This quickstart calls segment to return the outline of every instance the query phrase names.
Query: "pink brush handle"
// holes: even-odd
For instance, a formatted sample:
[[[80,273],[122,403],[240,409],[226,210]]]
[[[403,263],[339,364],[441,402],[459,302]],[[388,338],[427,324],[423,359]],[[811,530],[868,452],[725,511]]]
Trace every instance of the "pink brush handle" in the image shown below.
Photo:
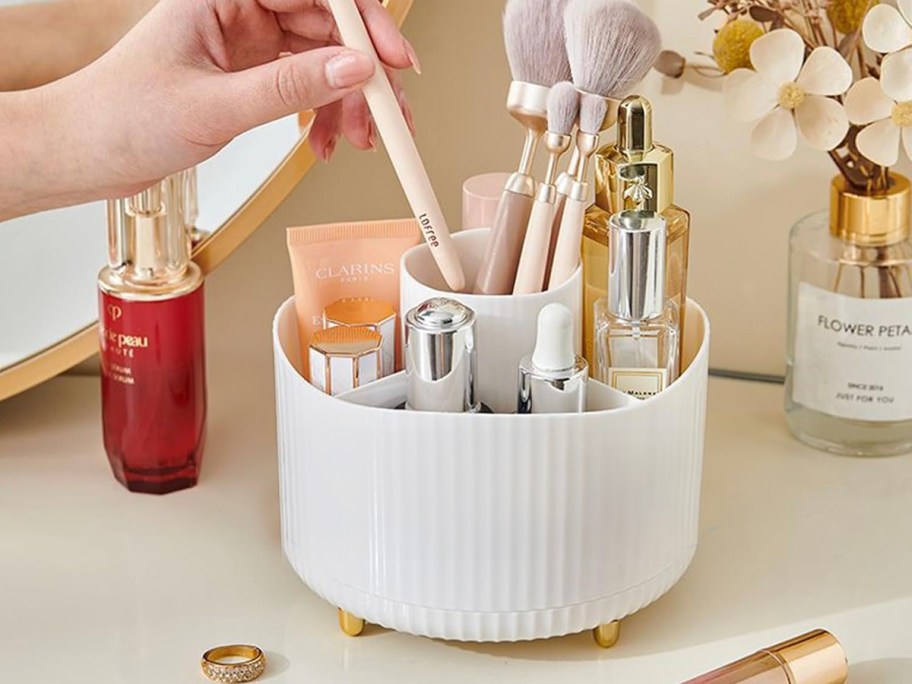
[[[564,284],[575,272],[579,266],[583,225],[587,204],[585,200],[576,199],[572,196],[567,198],[564,209],[550,277],[548,289],[554,289]]]
[[[545,284],[545,273],[548,259],[555,205],[548,201],[537,199],[533,206],[529,223],[524,242],[513,291],[514,295],[530,294],[542,292]]]
[[[362,89],[377,127],[410,205],[420,225],[423,235],[440,270],[449,287],[456,292],[464,290],[466,285],[464,273],[444,216],[394,92],[381,63],[354,0],[329,0],[329,5],[345,46],[371,55],[377,62],[376,73]]]
[[[558,192],[553,214],[550,242],[544,278],[544,287],[547,289],[550,283],[551,271],[559,235],[564,209],[567,198],[566,194],[567,186],[572,180],[563,174],[558,180],[557,185]]]
[[[506,190],[502,196],[483,262],[477,278],[475,292],[479,294],[492,295],[508,295],[512,293],[524,239],[531,212],[533,200],[532,196]]]

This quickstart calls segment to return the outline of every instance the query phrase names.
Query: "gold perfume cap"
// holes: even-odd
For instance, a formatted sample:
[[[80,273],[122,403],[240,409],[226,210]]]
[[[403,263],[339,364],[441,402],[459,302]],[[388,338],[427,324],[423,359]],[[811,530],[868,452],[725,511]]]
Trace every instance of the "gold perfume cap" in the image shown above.
[[[831,187],[831,203],[830,224],[831,234],[847,242],[865,247],[873,247],[889,245],[906,239],[910,233],[910,213],[912,206],[909,180],[902,175],[891,173],[891,186],[886,192],[873,194],[855,191],[841,175],[834,178]]]
[[[622,211],[646,211],[661,213],[673,204],[674,155],[670,149],[655,142],[653,138],[653,107],[645,97],[634,95],[621,102],[618,111],[618,138],[615,144],[604,147],[596,153],[596,204],[605,211],[612,214]]]
[[[848,677],[848,666],[845,652],[836,638],[831,634],[822,630],[817,630],[773,647],[766,651],[782,663],[789,673],[789,681],[795,684],[843,684]]]
[[[113,272],[126,284],[143,286],[163,286],[181,280],[188,271],[191,261],[190,233],[184,219],[183,184],[170,177],[156,183],[141,193],[108,203],[108,263]]]

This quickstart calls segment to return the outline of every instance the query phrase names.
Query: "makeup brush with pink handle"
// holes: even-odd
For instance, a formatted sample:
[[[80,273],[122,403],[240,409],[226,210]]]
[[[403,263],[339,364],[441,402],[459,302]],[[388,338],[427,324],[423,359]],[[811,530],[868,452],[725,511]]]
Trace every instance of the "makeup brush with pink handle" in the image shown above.
[[[565,13],[566,42],[574,83],[581,93],[579,130],[577,136],[578,169],[569,184],[550,274],[549,289],[557,288],[566,282],[579,266],[584,217],[589,201],[588,171],[590,158],[598,148],[600,133],[607,119],[616,118],[618,101],[626,96],[649,72],[661,50],[661,37],[657,25],[629,0],[570,0]]]
[[[556,202],[558,195],[556,184],[561,156],[570,148],[572,140],[571,135],[579,117],[580,93],[571,82],[562,82],[552,87],[548,102],[548,131],[545,137],[545,145],[549,153],[549,161],[545,178],[536,196],[524,242],[513,291],[515,295],[541,293],[546,285],[545,277],[551,245]]]
[[[571,77],[564,38],[563,11],[567,0],[508,0],[504,14],[504,37],[513,80],[509,91],[507,107],[509,112],[527,130],[519,169],[509,179],[503,194],[475,286],[475,293],[490,295],[508,295],[512,293],[536,190],[536,182],[531,174],[537,146],[547,127],[547,102],[551,87]]]
[[[417,219],[424,238],[448,286],[455,292],[462,292],[466,286],[465,275],[439,203],[395,94],[354,0],[327,0],[345,46],[371,55],[377,62],[377,68],[374,75],[362,89],[377,127],[410,205]]]

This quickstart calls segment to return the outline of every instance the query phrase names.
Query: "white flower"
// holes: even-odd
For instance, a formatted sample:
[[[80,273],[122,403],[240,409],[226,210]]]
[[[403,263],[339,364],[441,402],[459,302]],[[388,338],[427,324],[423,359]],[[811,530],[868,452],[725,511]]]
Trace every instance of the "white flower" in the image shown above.
[[[796,149],[798,134],[813,148],[828,152],[842,143],[849,129],[849,122],[843,106],[831,97],[844,94],[853,81],[853,72],[846,60],[834,49],[825,46],[815,49],[805,61],[805,43],[798,33],[787,28],[773,31],[758,39],[751,46],[751,61],[754,69],[737,69],[729,75],[725,85],[726,105],[736,118],[745,122],[757,122],[752,135],[751,144],[755,155],[772,160],[782,160],[791,156]]]
[[[901,142],[908,156],[912,157],[912,51],[906,50],[886,57],[883,62],[880,81],[869,77],[856,83],[849,92],[845,101],[845,108],[851,123],[867,126],[857,136],[856,145],[860,153],[876,164],[888,167],[897,164]]]
[[[912,0],[897,0],[898,9],[890,5],[878,4],[871,9],[866,16],[863,25],[862,32],[865,42],[869,48],[876,52],[883,53],[895,53],[912,45]]]

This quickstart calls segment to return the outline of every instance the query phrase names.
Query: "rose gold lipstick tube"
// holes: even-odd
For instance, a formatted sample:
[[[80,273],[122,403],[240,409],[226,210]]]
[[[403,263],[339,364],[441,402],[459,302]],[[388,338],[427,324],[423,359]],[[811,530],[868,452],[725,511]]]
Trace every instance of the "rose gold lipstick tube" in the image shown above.
[[[844,651],[834,636],[823,630],[817,630],[794,639],[760,651],[753,655],[688,681],[683,684],[843,684],[848,676],[848,666]]]

